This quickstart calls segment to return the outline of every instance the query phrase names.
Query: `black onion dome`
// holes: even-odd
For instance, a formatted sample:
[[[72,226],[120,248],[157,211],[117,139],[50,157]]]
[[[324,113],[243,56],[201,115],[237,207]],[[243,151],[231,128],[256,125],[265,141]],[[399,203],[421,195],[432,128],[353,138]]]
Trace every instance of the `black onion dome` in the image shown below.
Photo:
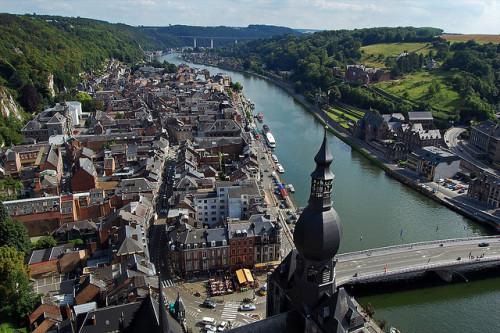
[[[308,206],[304,210],[297,223],[293,235],[295,245],[300,254],[307,259],[317,261],[321,261],[333,258],[337,254],[340,244],[342,233],[342,225],[340,217],[333,208],[327,211],[323,211],[312,209]]]

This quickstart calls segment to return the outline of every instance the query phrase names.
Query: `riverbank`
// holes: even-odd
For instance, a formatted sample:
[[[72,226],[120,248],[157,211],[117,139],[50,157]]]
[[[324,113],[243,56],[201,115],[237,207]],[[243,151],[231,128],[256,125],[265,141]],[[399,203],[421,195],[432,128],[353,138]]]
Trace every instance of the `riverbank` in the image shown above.
[[[371,149],[369,145],[351,135],[351,133],[334,121],[322,110],[317,108],[305,99],[305,97],[295,92],[290,84],[284,81],[269,75],[263,75],[251,72],[235,70],[244,73],[256,76],[269,81],[283,89],[297,102],[301,105],[308,111],[321,123],[328,126],[328,130],[342,141],[380,168],[391,178],[420,193],[453,211],[478,223],[484,224],[492,228],[497,232],[500,232],[500,219],[490,214],[482,209],[478,206],[468,205],[463,202],[454,201],[454,199],[438,192],[434,193],[422,187],[420,183],[415,183],[413,179],[403,174],[404,168],[401,168],[396,164],[377,154],[375,150]]]

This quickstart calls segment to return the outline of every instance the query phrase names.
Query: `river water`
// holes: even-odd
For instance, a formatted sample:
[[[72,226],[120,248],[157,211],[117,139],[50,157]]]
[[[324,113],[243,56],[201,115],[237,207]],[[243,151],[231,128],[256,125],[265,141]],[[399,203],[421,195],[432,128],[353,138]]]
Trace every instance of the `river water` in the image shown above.
[[[430,240],[494,234],[492,230],[483,227],[442,206],[386,176],[382,170],[375,166],[333,135],[328,134],[329,146],[334,158],[331,169],[336,176],[333,185],[333,203],[343,222],[343,236],[339,253],[398,244]],[[376,311],[375,318],[387,320],[389,326],[395,326],[403,332],[481,332],[498,331],[500,327],[497,318],[500,313],[500,277],[460,284],[435,286],[416,290],[397,292],[356,298],[363,306],[370,302]],[[298,207],[307,205],[310,183],[310,174],[315,168],[313,159],[321,144],[324,128],[314,117],[281,88],[263,79],[247,74],[200,65],[188,64],[193,67],[208,69],[212,75],[222,72],[230,74],[233,80],[242,83],[244,95],[255,103],[255,113],[259,112],[264,115],[264,123],[268,125],[276,140],[276,154],[285,169],[282,179],[287,183],[292,183],[297,191],[292,197]],[[168,54],[158,58],[178,65],[183,62],[176,54]]]

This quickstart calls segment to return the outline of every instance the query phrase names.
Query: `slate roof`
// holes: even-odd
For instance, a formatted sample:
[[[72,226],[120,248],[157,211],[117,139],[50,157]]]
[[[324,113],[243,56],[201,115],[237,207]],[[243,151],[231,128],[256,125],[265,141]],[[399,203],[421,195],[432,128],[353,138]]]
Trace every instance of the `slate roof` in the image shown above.
[[[94,165],[91,160],[90,160],[87,158],[80,158],[79,161],[80,168],[82,169],[87,173],[93,176],[97,175],[97,173]]]
[[[75,244],[65,244],[63,245],[54,247],[46,249],[38,250],[33,251],[30,257],[28,264],[30,265],[53,260],[60,258],[64,253],[68,252],[72,252],[75,248]]]
[[[426,120],[426,121],[431,120],[433,120],[432,112],[430,111],[419,111],[417,112],[408,112],[408,116],[409,122],[414,122]]]
[[[498,140],[500,140],[500,126],[496,123],[492,121],[488,120],[487,120],[473,127],[473,131],[474,130],[481,132],[494,138]]]
[[[68,232],[72,230],[75,230],[79,232],[82,231],[97,231],[98,229],[97,225],[93,221],[83,220],[81,221],[67,222],[65,223],[54,232],[58,234],[59,234]]]
[[[39,122],[35,120],[31,120],[23,127],[22,131],[29,131],[38,130],[42,129],[43,125]]]
[[[113,248],[117,250],[116,255],[120,255],[133,254],[137,252],[141,253],[145,252],[142,242],[141,228],[133,228],[127,225],[117,230],[118,238],[118,243],[114,244]],[[133,235],[137,235],[138,240],[131,239]]]

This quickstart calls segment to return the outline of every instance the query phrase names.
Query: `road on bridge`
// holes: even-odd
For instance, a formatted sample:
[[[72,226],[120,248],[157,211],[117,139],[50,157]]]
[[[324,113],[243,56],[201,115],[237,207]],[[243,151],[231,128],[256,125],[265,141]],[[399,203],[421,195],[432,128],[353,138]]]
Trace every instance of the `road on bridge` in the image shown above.
[[[368,277],[375,275],[383,276],[384,274],[391,275],[397,271],[409,269],[415,270],[428,268],[428,266],[438,264],[451,266],[460,263],[465,264],[477,261],[477,258],[485,254],[481,261],[490,259],[494,257],[500,258],[500,237],[484,237],[482,238],[466,239],[460,240],[425,243],[406,244],[400,247],[392,247],[339,255],[336,267],[336,281],[338,286],[346,283],[348,279],[355,277],[359,278]],[[489,243],[487,247],[479,247],[478,245],[483,242]],[[470,253],[474,258],[469,257]],[[462,260],[457,260],[459,256]]]

